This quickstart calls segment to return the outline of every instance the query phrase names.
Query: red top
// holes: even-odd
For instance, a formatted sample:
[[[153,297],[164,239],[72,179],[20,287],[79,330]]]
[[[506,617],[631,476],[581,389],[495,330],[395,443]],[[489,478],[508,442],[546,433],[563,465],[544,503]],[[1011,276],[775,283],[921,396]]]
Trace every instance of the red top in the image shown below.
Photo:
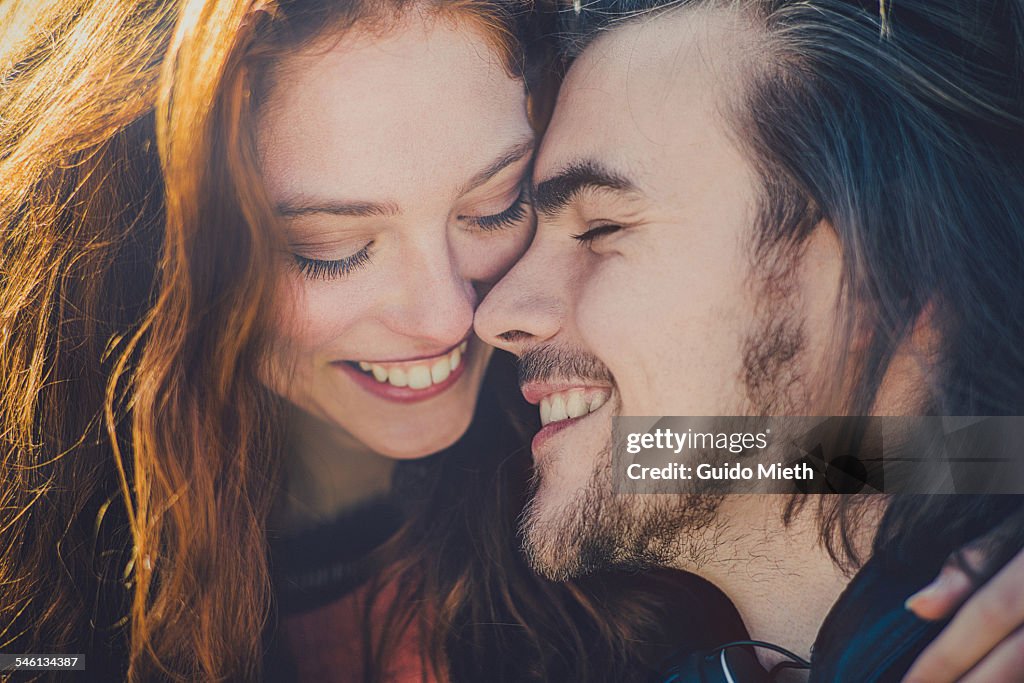
[[[280,619],[269,663],[285,667],[273,675],[302,683],[362,683],[371,657],[366,622],[374,645],[379,643],[388,610],[394,605],[395,589],[386,585],[379,593],[367,617],[370,579],[382,572],[381,559],[374,551],[395,533],[401,523],[401,515],[388,500],[372,501],[345,513],[335,520],[290,536],[274,538],[271,543],[272,561]],[[421,655],[422,636],[417,620],[399,636],[385,675],[376,683],[437,683]]]
[[[363,683],[366,663],[364,648],[365,634],[363,622],[366,605],[366,590],[364,588],[326,605],[307,612],[285,616],[282,621],[282,630],[285,642],[295,664],[298,683]],[[402,636],[395,650],[396,655],[379,683],[438,683],[421,657],[421,635],[415,621]],[[388,605],[386,589],[371,612],[371,622],[382,622]],[[380,635],[378,629],[373,631],[374,636]]]

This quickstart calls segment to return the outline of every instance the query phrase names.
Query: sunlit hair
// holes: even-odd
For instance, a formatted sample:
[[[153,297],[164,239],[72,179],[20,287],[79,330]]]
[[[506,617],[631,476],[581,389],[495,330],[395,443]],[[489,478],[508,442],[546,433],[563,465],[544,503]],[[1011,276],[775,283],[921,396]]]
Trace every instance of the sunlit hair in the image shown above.
[[[117,651],[124,627],[130,652],[126,667],[132,680],[173,677],[195,680],[252,674],[259,663],[259,639],[269,599],[263,526],[277,487],[273,405],[248,369],[259,357],[273,285],[273,234],[246,130],[245,77],[240,60],[253,31],[251,7],[245,2],[58,2],[19,4],[5,20],[0,61],[0,150],[0,328],[3,333],[0,410],[3,492],[0,578],[1,646],[56,651]],[[92,675],[124,676],[95,657]]]
[[[564,47],[571,58],[606,31],[626,22],[655,20],[659,13],[700,8],[733,12],[747,24],[750,50],[740,52],[742,77],[721,98],[731,132],[757,173],[760,195],[750,255],[764,277],[765,296],[783,294],[809,236],[817,229],[834,230],[842,251],[840,327],[832,333],[834,362],[817,393],[826,415],[870,415],[876,409],[880,388],[897,352],[922,327],[932,333],[934,347],[918,355],[928,385],[922,387],[920,414],[961,415],[1024,415],[1024,177],[1024,5],[1013,0],[760,0],[586,0],[562,5]],[[968,498],[897,499],[890,507],[881,541],[911,529],[943,539],[932,546],[936,554],[971,539],[985,523],[1021,506],[1013,497]],[[856,559],[856,497],[819,497],[824,539],[837,558]],[[799,345],[800,328],[787,340]]]

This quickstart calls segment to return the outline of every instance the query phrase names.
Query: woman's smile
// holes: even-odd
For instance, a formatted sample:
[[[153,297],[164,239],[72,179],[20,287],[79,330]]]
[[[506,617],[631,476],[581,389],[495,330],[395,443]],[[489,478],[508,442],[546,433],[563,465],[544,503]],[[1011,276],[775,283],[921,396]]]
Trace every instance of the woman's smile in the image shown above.
[[[463,374],[464,368],[463,358],[469,354],[469,343],[465,340],[442,354],[405,361],[335,361],[332,365],[354,378],[361,387],[377,396],[399,402],[414,402],[429,399],[445,391],[455,385]]]

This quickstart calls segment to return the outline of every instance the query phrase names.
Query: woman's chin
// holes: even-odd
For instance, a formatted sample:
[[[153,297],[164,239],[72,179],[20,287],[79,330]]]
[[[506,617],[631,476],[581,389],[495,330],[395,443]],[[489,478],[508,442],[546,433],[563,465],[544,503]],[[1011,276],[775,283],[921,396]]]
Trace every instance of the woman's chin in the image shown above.
[[[384,443],[370,447],[373,451],[384,457],[400,460],[414,460],[424,458],[442,451],[457,442],[461,434],[452,438],[432,440],[428,443],[422,442],[412,444]]]
[[[412,460],[426,457],[442,451],[456,443],[467,432],[472,414],[472,410],[467,410],[465,418],[453,419],[441,428],[436,421],[429,429],[409,429],[407,424],[401,429],[380,431],[365,437],[362,442],[375,452],[383,456],[399,460]]]

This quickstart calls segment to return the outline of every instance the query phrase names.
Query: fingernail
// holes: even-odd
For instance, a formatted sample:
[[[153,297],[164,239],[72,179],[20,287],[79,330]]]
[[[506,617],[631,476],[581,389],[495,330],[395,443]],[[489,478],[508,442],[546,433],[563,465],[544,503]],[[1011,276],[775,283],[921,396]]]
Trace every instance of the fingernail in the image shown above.
[[[904,606],[907,611],[915,612],[915,605],[919,604],[920,600],[923,598],[927,599],[930,590],[927,588],[912,595],[905,600]]]
[[[949,575],[946,571],[942,571],[937,578],[929,584],[912,595],[905,601],[904,605],[907,610],[914,611],[914,606],[922,600],[927,600],[936,597],[945,589],[946,585],[949,581]]]

